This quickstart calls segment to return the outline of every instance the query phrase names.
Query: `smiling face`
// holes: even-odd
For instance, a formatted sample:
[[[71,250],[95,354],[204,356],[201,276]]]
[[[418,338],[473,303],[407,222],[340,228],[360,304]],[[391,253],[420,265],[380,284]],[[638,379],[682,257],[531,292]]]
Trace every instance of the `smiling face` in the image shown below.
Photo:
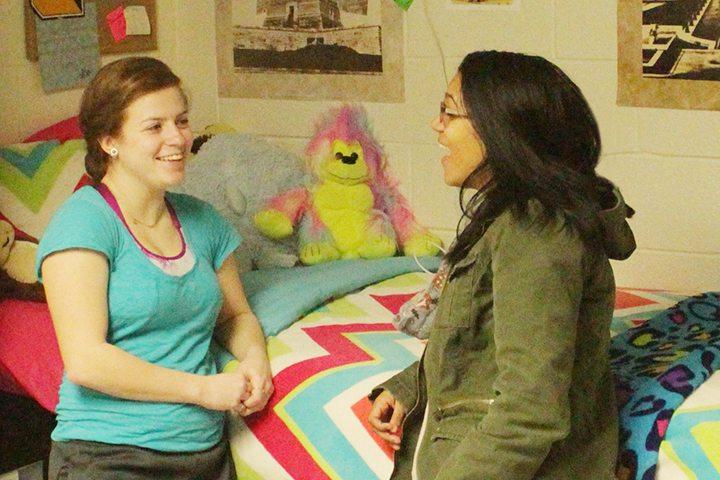
[[[460,187],[472,172],[484,161],[486,153],[485,146],[474,129],[463,105],[461,90],[461,78],[459,72],[452,79],[448,87],[441,105],[441,112],[431,123],[431,128],[438,133],[438,143],[447,153],[441,160],[445,183],[450,186]],[[466,186],[479,189],[486,183],[487,179],[475,179]]]
[[[125,118],[120,134],[115,138],[106,136],[101,142],[102,148],[109,153],[113,147],[118,150],[118,155],[110,161],[107,174],[115,180],[139,182],[150,190],[165,190],[182,182],[185,171],[185,163],[192,141],[192,133],[189,125],[186,101],[179,88],[171,87],[141,96],[129,105],[125,112]]]

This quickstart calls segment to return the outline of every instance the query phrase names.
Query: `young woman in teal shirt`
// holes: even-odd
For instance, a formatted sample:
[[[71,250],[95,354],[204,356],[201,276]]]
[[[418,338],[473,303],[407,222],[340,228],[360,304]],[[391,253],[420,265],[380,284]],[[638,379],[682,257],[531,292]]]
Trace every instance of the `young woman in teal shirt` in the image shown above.
[[[50,459],[50,478],[136,479],[141,478],[234,479],[232,463],[223,433],[224,411],[246,416],[263,409],[273,389],[263,333],[245,298],[232,253],[242,240],[229,224],[208,204],[189,196],[167,192],[182,181],[192,136],[189,124],[187,101],[178,79],[164,63],[152,58],[124,58],[103,67],[84,92],[79,119],[87,144],[86,169],[96,185],[81,188],[58,210],[40,242],[37,267],[43,281],[65,368]],[[218,373],[209,348],[214,335],[240,362],[234,373]]]

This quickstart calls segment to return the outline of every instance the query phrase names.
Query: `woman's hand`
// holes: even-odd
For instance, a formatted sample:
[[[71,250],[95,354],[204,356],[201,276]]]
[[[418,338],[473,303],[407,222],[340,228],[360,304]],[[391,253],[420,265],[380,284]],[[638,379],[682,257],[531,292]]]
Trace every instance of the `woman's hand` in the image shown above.
[[[388,390],[384,390],[375,400],[372,406],[368,419],[369,422],[374,431],[395,450],[399,450],[401,439],[399,432],[402,422],[406,414],[406,409]]]
[[[241,362],[234,373],[242,375],[245,379],[249,388],[249,396],[244,400],[240,406],[233,409],[233,412],[242,416],[246,416],[261,410],[265,407],[274,390],[270,367],[266,357],[255,359],[247,359]]]
[[[257,319],[251,310],[239,279],[237,266],[233,255],[229,255],[217,273],[218,279],[224,298],[223,306],[221,310],[215,332],[215,337],[240,362],[234,373],[244,378],[248,388],[248,395],[241,404],[233,407],[230,411],[241,416],[247,416],[264,408],[274,390],[272,382],[272,377],[266,347],[264,334]]]
[[[239,372],[231,372],[199,377],[200,383],[198,405],[211,410],[227,411],[229,410],[234,411],[243,408],[244,403],[250,396],[251,387],[245,375]]]

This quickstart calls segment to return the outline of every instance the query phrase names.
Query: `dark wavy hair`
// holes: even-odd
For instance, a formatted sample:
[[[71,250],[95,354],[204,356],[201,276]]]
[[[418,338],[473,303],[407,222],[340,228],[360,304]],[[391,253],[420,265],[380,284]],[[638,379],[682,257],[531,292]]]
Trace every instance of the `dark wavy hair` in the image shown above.
[[[101,147],[100,142],[104,136],[116,137],[120,134],[125,118],[126,109],[134,101],[144,95],[172,87],[180,87],[180,80],[165,63],[150,57],[128,57],[109,63],[101,68],[84,91],[81,102],[79,117],[80,126],[87,145],[85,164],[86,171],[95,183],[99,183],[106,173],[110,157]]]
[[[509,52],[481,51],[467,54],[459,68],[463,103],[473,127],[486,147],[486,159],[466,179],[460,190],[460,200],[463,216],[458,224],[458,236],[446,258],[453,265],[463,258],[497,216],[509,209],[520,219],[527,215],[529,202],[534,199],[541,204],[544,218],[548,220],[559,214],[564,218],[567,226],[576,229],[585,244],[595,244],[601,238],[598,214],[602,199],[610,193],[612,184],[595,173],[601,149],[599,130],[594,115],[579,88],[556,66],[544,58]],[[465,203],[464,194],[473,180],[490,176],[490,180]]]

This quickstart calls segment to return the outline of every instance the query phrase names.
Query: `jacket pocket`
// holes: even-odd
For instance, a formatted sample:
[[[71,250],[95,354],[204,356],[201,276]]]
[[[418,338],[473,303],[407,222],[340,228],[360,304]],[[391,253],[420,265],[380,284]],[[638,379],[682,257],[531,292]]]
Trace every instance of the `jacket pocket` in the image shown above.
[[[476,417],[466,416],[454,416],[442,418],[438,423],[431,435],[431,441],[442,440],[452,440],[460,442],[477,429],[480,419]]]
[[[495,397],[487,394],[487,398],[472,398],[453,401],[445,404],[441,404],[436,412],[435,417],[436,421],[442,421],[443,419],[464,418],[470,418],[479,421],[487,412],[490,406],[495,402]]]

